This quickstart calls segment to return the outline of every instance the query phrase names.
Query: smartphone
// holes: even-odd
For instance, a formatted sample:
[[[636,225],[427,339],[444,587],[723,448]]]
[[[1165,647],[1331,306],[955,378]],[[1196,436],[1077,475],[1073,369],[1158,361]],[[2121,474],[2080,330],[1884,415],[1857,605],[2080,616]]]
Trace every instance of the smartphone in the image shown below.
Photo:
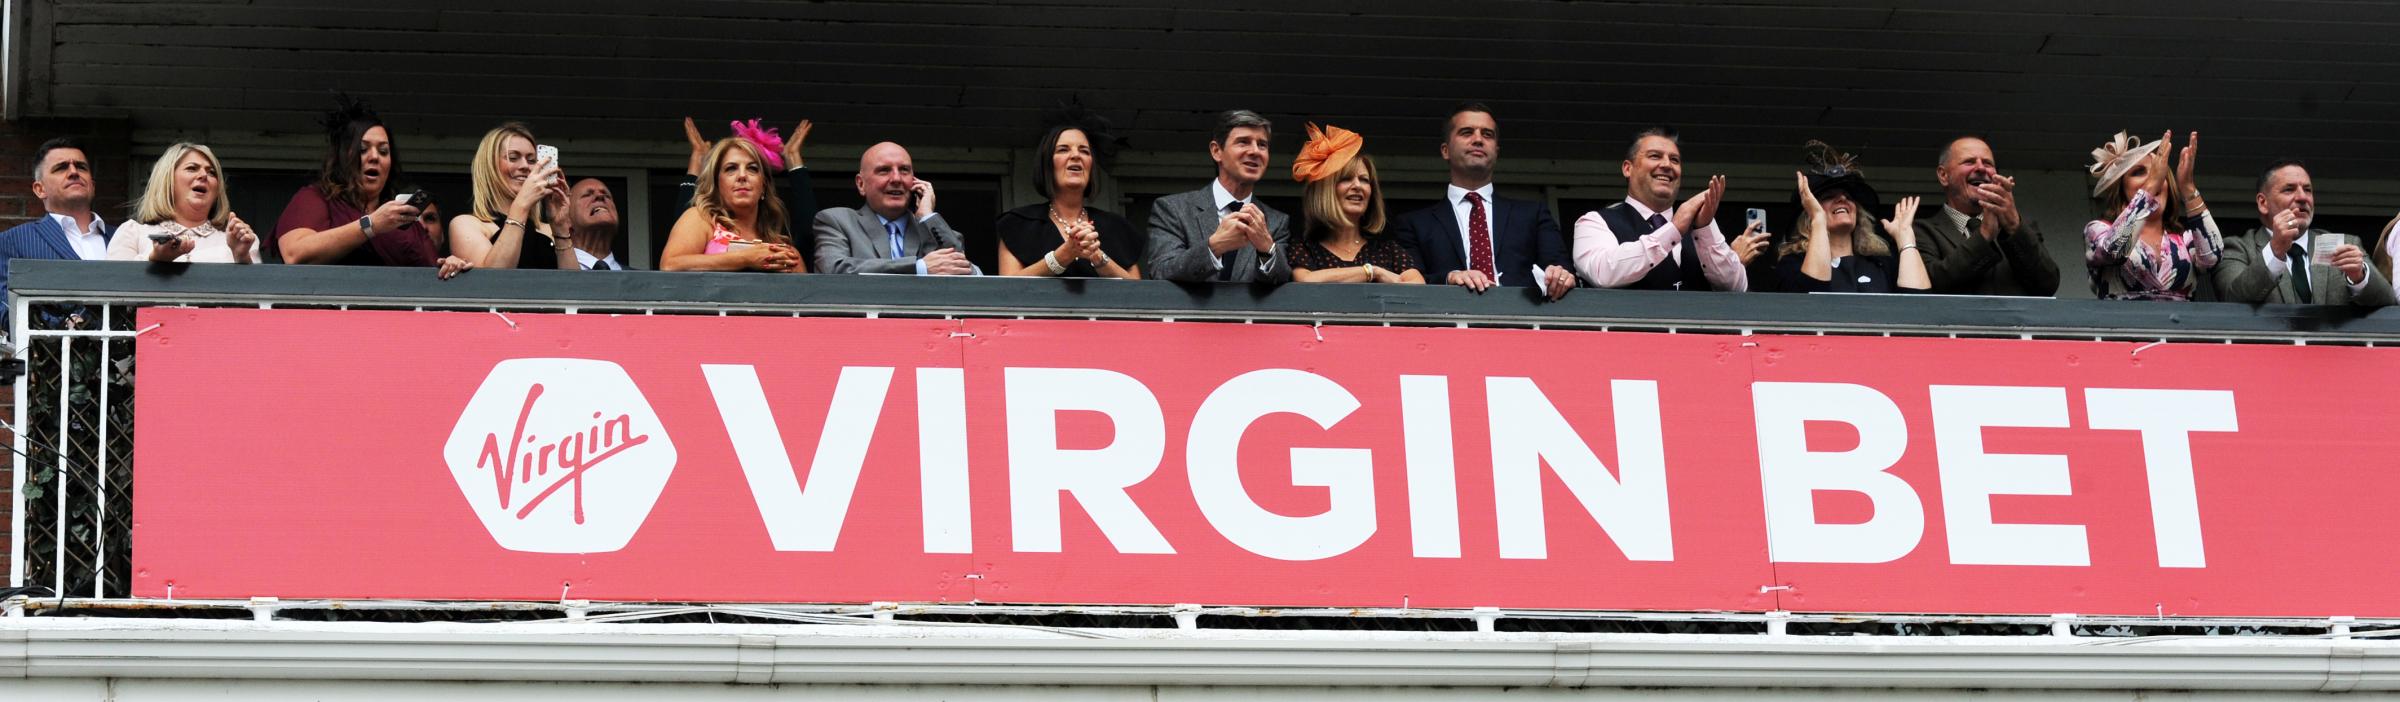
[[[400,204],[417,208],[421,210],[432,204],[432,198],[428,193],[420,188],[400,196],[395,200]]]
[[[544,162],[548,162],[554,164],[558,164],[560,155],[558,150],[555,146],[547,145],[538,145],[536,151],[536,158],[537,164]]]
[[[912,186],[909,191],[906,203],[906,211],[912,213],[918,210],[921,198],[920,192],[916,187]]]
[[[1757,233],[1764,233],[1768,232],[1766,224],[1767,215],[1765,210],[1758,208],[1748,208],[1745,212],[1745,227],[1755,225]]]
[[[165,245],[175,241],[178,235],[163,233],[152,233],[148,238],[156,245]]]

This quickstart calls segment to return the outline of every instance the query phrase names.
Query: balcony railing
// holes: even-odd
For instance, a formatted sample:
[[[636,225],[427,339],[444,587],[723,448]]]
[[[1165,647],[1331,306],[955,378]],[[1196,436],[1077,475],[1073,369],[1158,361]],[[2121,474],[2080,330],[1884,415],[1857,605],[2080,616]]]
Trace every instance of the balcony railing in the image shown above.
[[[2207,303],[2139,303],[1981,297],[1684,293],[1580,290],[1555,303],[1515,288],[1478,295],[1447,286],[1348,285],[1198,286],[1142,281],[674,273],[641,272],[479,271],[441,282],[429,270],[296,266],[181,266],[17,260],[11,266],[14,355],[27,369],[15,386],[10,584],[51,603],[17,601],[19,607],[159,605],[132,599],[129,586],[133,424],[135,309],[156,306],[535,312],[589,314],[1101,319],[1333,325],[1440,326],[1726,334],[1754,333],[2379,346],[2400,343],[2400,311]],[[2315,620],[2144,620],[1891,616],[1861,625],[1855,616],[1393,610],[1366,613],[1377,621],[1449,629],[1526,630],[1608,621],[1622,631],[1783,633],[1789,625],[1832,631],[1863,625],[1885,633],[2090,633],[2208,627],[2319,633],[2400,626],[2394,623]],[[760,621],[904,617],[932,621],[999,619],[1101,626],[1193,626],[1205,616],[1359,622],[1361,610],[1182,609],[1155,607],[797,606],[718,609],[718,613]],[[483,616],[691,619],[693,612],[575,603],[366,603],[342,605],[357,613],[471,611]],[[179,611],[196,613],[246,607],[269,616],[293,603],[183,602]]]

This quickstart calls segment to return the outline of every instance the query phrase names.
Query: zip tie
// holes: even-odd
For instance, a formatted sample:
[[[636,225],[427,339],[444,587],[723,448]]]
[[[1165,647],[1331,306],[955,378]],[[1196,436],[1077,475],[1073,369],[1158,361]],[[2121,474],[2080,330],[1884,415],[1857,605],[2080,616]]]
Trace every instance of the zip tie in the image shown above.
[[[572,586],[571,581],[562,582],[562,587],[560,601],[563,606],[568,600],[568,594]]]
[[[137,337],[150,332],[156,330],[163,325],[160,323],[155,323],[137,331],[133,336]]]
[[[1772,585],[1770,586],[1761,586],[1759,590],[1760,595],[1778,591],[1787,591],[1793,589],[1790,585]]]
[[[954,331],[949,334],[949,338],[974,338],[975,334],[971,332],[959,331]]]
[[[501,312],[493,309],[492,313],[497,316],[513,330],[515,330],[519,328],[508,316]]]
[[[2136,357],[2140,353],[2151,348],[2169,343],[2165,340],[2161,340],[2149,343],[2134,349],[2130,354]]]
[[[1312,332],[1314,333],[1316,341],[1321,343],[1325,340],[1322,334],[1322,321],[1317,321],[1312,324]]]

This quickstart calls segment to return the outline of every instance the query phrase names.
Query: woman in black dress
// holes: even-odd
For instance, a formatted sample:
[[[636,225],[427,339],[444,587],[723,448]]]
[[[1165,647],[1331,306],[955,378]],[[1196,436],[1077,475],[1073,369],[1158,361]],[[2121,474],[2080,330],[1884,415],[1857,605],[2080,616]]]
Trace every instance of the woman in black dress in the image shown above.
[[[1139,263],[1144,255],[1145,241],[1124,217],[1086,205],[1101,156],[1093,133],[1101,130],[1088,124],[1069,124],[1053,127],[1040,143],[1036,187],[1048,201],[1003,212],[996,220],[994,230],[999,243],[998,261],[1001,275],[1140,279]]]
[[[1878,232],[1873,212],[1878,205],[1877,194],[1855,167],[1855,158],[1835,151],[1821,142],[1812,141],[1807,144],[1809,167],[1798,175],[1796,198],[1802,209],[1796,228],[1778,252],[1777,271],[1782,290],[1796,292],[1851,292],[1872,293],[1921,292],[1930,289],[1930,280],[1916,245],[1912,219],[1920,198],[1905,197],[1894,210],[1894,218],[1880,223],[1891,239]]]
[[[1308,126],[1310,139],[1293,165],[1294,178],[1304,184],[1303,202],[1304,220],[1303,241],[1291,250],[1294,282],[1365,282],[1422,284],[1424,279],[1414,254],[1392,237],[1382,235],[1387,217],[1378,175],[1371,157],[1362,153],[1363,137],[1340,128]]]

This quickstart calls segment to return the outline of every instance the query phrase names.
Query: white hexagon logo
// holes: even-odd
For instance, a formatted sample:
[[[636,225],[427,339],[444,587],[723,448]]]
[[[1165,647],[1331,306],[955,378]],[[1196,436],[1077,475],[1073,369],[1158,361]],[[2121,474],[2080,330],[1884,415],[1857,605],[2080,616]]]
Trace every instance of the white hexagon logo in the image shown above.
[[[656,413],[625,371],[615,363],[591,359],[521,358],[496,363],[466,407],[444,447],[444,458],[463,495],[497,543],[508,550],[545,553],[599,553],[622,549],[640,528],[662,491],[678,457]]]

